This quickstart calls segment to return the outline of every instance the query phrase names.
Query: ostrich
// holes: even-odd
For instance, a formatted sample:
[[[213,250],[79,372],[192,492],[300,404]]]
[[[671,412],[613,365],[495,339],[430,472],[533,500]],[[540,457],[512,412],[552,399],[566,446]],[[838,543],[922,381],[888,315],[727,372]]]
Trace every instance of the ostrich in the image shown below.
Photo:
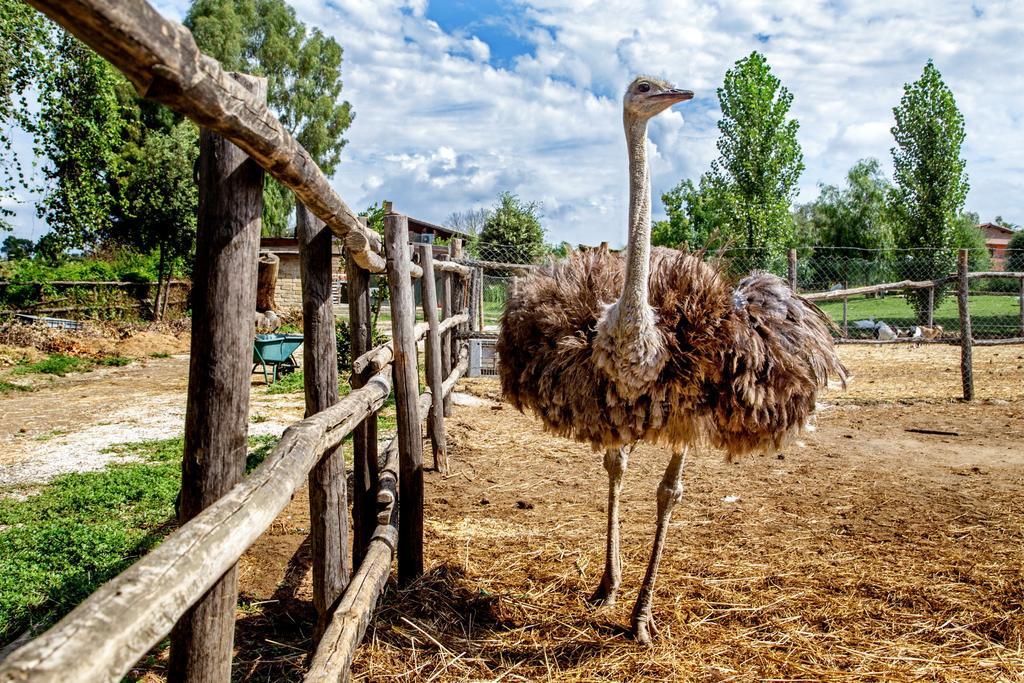
[[[834,375],[845,383],[846,372],[835,353],[827,317],[812,304],[793,293],[781,278],[758,271],[731,287],[719,270],[694,255],[665,248],[650,249],[651,194],[646,149],[647,120],[673,105],[694,96],[657,78],[642,76],[632,82],[625,93],[623,117],[628,149],[630,192],[628,251],[625,260],[604,248],[579,252],[516,281],[502,319],[497,346],[503,395],[519,410],[531,409],[549,431],[589,444],[603,455],[609,481],[606,559],[602,578],[590,601],[607,606],[615,603],[620,586],[619,496],[629,448],[640,442],[665,444],[672,454],[657,492],[657,524],[651,557],[630,619],[636,641],[648,645],[657,633],[652,616],[653,590],[673,507],[683,497],[683,470],[689,446],[707,443],[725,450],[729,458],[760,451],[776,451],[804,426],[814,410],[817,391]]]

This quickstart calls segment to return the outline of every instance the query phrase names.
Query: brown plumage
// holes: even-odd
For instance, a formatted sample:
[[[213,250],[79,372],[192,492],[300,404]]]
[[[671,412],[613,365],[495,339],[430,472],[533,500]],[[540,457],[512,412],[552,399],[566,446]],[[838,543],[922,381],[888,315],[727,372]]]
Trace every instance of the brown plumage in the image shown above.
[[[628,459],[626,447],[640,441],[667,444],[673,453],[657,491],[658,520],[651,558],[630,620],[638,642],[649,643],[655,631],[651,606],[655,581],[673,507],[682,499],[685,458],[688,446],[706,441],[733,456],[760,450],[776,450],[805,425],[814,409],[817,390],[826,385],[830,373],[845,381],[845,371],[834,352],[827,320],[817,308],[793,293],[779,277],[755,272],[731,288],[720,272],[696,256],[668,249],[650,250],[650,180],[646,154],[647,121],[670,106],[694,96],[661,80],[641,75],[630,84],[623,99],[623,121],[627,142],[630,184],[629,239],[626,257],[600,249],[576,254],[516,282],[502,318],[497,347],[503,393],[518,409],[531,409],[549,430],[605,450],[604,465],[609,475],[608,532],[604,574],[592,600],[607,605],[615,602],[621,579],[618,518],[621,481]]]
[[[613,380],[597,366],[594,343],[599,318],[622,292],[625,264],[622,256],[602,249],[572,254],[566,259],[516,281],[504,313],[497,345],[502,393],[516,408],[532,410],[553,433],[591,444],[595,450],[620,447],[643,441],[678,446],[706,441],[733,456],[760,451],[776,451],[805,424],[813,412],[818,389],[825,386],[830,375],[845,379],[845,370],[835,355],[828,321],[816,306],[794,294],[782,278],[755,271],[732,288],[720,271],[697,256],[657,247],[651,255],[649,302],[656,314],[656,327],[669,356],[657,379],[635,401],[621,397]]]

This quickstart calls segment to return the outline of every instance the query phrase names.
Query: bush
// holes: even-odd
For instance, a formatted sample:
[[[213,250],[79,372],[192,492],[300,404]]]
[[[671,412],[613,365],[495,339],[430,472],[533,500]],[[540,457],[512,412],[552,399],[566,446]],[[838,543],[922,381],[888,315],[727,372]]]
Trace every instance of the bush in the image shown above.
[[[351,371],[351,366],[353,359],[351,356],[351,340],[349,324],[347,320],[340,320],[336,322],[336,338],[337,360],[339,375],[341,377],[346,377]],[[383,334],[374,326],[371,341],[371,345],[375,347],[387,340],[387,336]]]

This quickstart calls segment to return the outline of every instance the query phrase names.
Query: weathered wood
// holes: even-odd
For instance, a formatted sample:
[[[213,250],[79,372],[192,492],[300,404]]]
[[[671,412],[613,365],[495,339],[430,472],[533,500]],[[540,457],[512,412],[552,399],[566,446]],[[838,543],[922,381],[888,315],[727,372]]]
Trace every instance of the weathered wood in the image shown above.
[[[177,620],[236,562],[238,557],[267,529],[292,498],[323,451],[341,443],[357,424],[382,406],[392,391],[390,372],[384,371],[325,411],[290,426],[267,459],[227,493],[118,576],[99,588],[61,621],[0,663],[0,683],[30,680],[39,683],[90,683],[121,680],[133,665],[166,635]]]
[[[848,298],[843,297],[842,302],[842,328],[844,337],[849,337],[848,322]]]
[[[964,401],[973,401],[974,395],[972,353],[972,334],[968,295],[969,291],[968,265],[969,253],[968,249],[960,249],[958,257],[958,304],[960,323],[961,355],[961,369]]]
[[[975,339],[971,342],[973,346],[990,346],[1009,345],[1024,344],[1024,337],[1016,337],[1014,338],[990,339]]]
[[[442,333],[441,348],[442,375],[446,378],[452,369],[454,354],[453,343],[454,333],[449,329]],[[442,277],[442,319],[449,319],[453,314],[453,305],[452,298],[453,286],[452,279],[458,276],[450,272],[445,272]],[[450,396],[445,396],[443,411],[445,418],[452,415],[452,401]],[[450,255],[441,255],[438,262],[443,263],[449,259]]]
[[[433,395],[441,398],[432,402],[427,417],[427,431],[431,441],[434,469],[443,474],[447,474],[448,470],[446,441],[444,427],[443,395],[441,385],[446,374],[442,370],[442,350],[441,333],[439,329],[436,282],[434,275],[433,247],[429,244],[424,244],[419,246],[421,263],[425,276],[420,280],[422,307],[425,319],[429,326],[425,348],[425,367],[427,383]]]
[[[338,403],[338,379],[335,324],[331,296],[332,278],[332,232],[302,204],[296,206],[296,237],[299,252],[304,336],[303,373],[305,396],[305,416],[309,417]],[[317,641],[329,622],[331,607],[344,591],[350,577],[348,512],[345,462],[340,447],[327,450],[307,477],[310,504],[313,602],[317,612],[317,624],[313,639]]]
[[[462,258],[458,262],[472,268],[478,268],[490,270],[503,270],[525,272],[536,270],[541,268],[541,266],[530,264],[523,264],[499,262],[483,260]]]
[[[477,322],[479,318],[477,288],[480,281],[482,271],[475,268],[469,280],[468,291],[469,324],[472,331],[478,331],[479,329]]]
[[[225,72],[217,61],[199,51],[190,32],[182,25],[164,18],[145,0],[28,0],[31,4],[73,34],[119,69],[132,83],[140,96],[160,103],[230,140],[250,156],[272,176],[295,193],[299,203],[304,204],[341,238],[351,233],[359,233],[365,238],[362,249],[352,254],[358,263],[379,264],[380,240],[376,234],[361,227],[355,214],[335,192],[310,155],[267,108],[264,100],[253,96]]]
[[[975,272],[972,272],[967,275],[968,280],[993,278],[1014,279],[1019,279],[1024,280],[1024,272],[1004,271],[979,271]]]
[[[953,278],[940,278],[935,280],[921,281],[903,281],[853,288],[813,293],[805,293],[800,296],[809,301],[826,301],[839,300],[844,298],[877,293],[889,290],[916,289],[926,289],[944,285]]]
[[[461,314],[466,313],[468,318],[468,309],[466,299],[467,285],[472,274],[472,270],[470,274],[456,277],[452,284],[453,308],[453,312]],[[449,256],[452,261],[463,258],[463,244],[461,239],[457,238],[452,240],[449,246]],[[457,364],[456,351],[457,345],[452,343],[452,365]],[[460,324],[455,330],[455,336],[465,331],[465,324]]]
[[[353,526],[352,567],[358,567],[366,552],[375,529],[376,504],[373,493],[378,477],[377,413],[373,413],[353,431],[353,499],[352,508]],[[372,346],[372,314],[369,272],[359,266],[348,253],[346,259],[347,289],[349,310],[350,348],[351,357],[356,358],[366,353]],[[354,373],[350,381],[353,388],[363,387],[365,375]]]
[[[476,305],[477,319],[475,323],[477,330],[484,330],[484,273],[482,268],[478,268],[477,273],[476,295],[477,299]]]
[[[385,259],[372,250],[373,245],[370,241],[370,235],[376,236],[376,232],[369,231],[361,233],[351,232],[345,237],[345,250],[352,252],[360,266],[373,273],[384,273],[386,269]],[[417,264],[410,264],[410,277],[415,278],[421,278],[422,270]]]
[[[887,339],[883,340],[877,339],[843,338],[835,338],[833,343],[840,344],[871,345],[904,344],[911,344],[915,345],[926,344],[936,344],[957,345],[960,343],[959,339],[953,338],[944,338],[930,339],[907,337],[902,337],[894,339]]]
[[[1020,317],[1020,326],[1021,334],[1024,335],[1024,279],[1022,279],[1020,285],[1019,307]]]
[[[193,319],[197,324],[192,330],[179,514],[182,525],[227,493],[243,476],[246,461],[253,319],[256,303],[256,283],[262,208],[263,172],[240,148],[209,130],[200,131],[199,198],[193,292]],[[238,571],[232,565],[195,605],[184,614],[171,633],[168,681],[230,681]],[[266,99],[266,81],[238,73],[236,85],[259,102]]]
[[[788,251],[788,282],[791,289],[796,293],[798,285],[797,264],[797,250],[791,247]]]
[[[259,255],[258,268],[256,302],[256,310],[260,312],[277,310],[275,298],[276,286],[279,269],[280,259],[276,254],[265,252]]]
[[[417,345],[414,330],[415,307],[409,272],[407,217],[396,214],[390,214],[385,217],[385,238],[387,246],[387,276],[390,294],[394,361],[393,368],[396,399],[397,432],[400,456],[400,489],[402,501],[402,511],[399,529],[398,573],[399,584],[407,584],[423,573],[423,485],[422,446],[418,399]]]
[[[934,326],[934,310],[935,288],[933,287],[928,288],[927,319],[928,328]]]
[[[392,339],[371,349],[357,358],[353,362],[353,374],[374,374],[391,363],[394,356],[394,344]],[[468,314],[463,313],[443,320],[439,324],[439,331],[444,332],[467,323],[469,319]],[[414,325],[414,337],[418,343],[429,332],[429,324],[425,322]]]
[[[434,264],[436,271],[456,274],[465,277],[470,275],[472,271],[472,268],[449,260],[441,260],[440,255]]]

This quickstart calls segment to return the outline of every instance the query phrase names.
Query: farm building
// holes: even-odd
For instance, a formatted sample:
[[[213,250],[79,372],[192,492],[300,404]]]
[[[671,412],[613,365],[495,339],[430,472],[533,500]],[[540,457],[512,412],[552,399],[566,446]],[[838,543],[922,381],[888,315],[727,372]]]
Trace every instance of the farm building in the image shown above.
[[[278,277],[275,292],[275,300],[279,309],[285,311],[301,308],[301,288],[298,243],[295,237],[262,237],[260,241],[260,251],[274,254],[280,258]],[[465,238],[465,234],[449,228],[409,217],[408,221],[410,236],[413,241],[430,242],[460,237]],[[345,299],[345,267],[341,242],[334,239],[332,249],[332,297],[335,304],[343,303]]]
[[[993,270],[1004,270],[1007,256],[1006,250],[1010,241],[1013,236],[1014,231],[1004,226],[994,223],[989,222],[980,225],[979,228],[983,233],[985,237],[985,241],[991,257]]]

